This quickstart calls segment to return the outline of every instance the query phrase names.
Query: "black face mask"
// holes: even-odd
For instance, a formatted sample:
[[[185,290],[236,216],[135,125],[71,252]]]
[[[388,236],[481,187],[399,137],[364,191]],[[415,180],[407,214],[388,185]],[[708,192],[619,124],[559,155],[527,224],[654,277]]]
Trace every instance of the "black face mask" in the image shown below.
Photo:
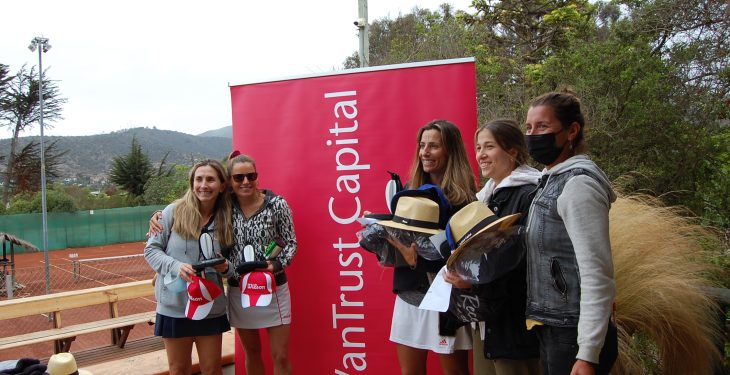
[[[546,133],[548,134],[534,135],[526,135],[526,142],[530,156],[536,161],[547,166],[553,163],[559,156],[562,152],[565,146],[565,144],[561,147],[555,146],[556,136],[557,133]]]

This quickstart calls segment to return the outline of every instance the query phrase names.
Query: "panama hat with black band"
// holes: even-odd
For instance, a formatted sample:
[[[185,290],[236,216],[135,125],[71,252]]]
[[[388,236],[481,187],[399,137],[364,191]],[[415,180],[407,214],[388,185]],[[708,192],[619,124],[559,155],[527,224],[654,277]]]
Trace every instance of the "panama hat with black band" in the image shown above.
[[[477,201],[469,204],[454,214],[449,221],[446,230],[446,237],[450,247],[453,251],[447,262],[447,267],[452,268],[455,261],[464,247],[471,241],[483,234],[494,231],[507,229],[516,223],[521,215],[519,213],[506,216],[501,218],[496,215],[482,202]]]
[[[451,213],[451,205],[440,187],[432,184],[424,184],[415,189],[402,190],[395,194],[390,203],[390,209],[394,214],[399,201],[402,197],[424,197],[432,200],[438,204],[439,210],[438,223],[440,229],[444,229]]]
[[[378,224],[388,227],[405,230],[431,234],[435,234],[443,231],[439,226],[439,220],[440,208],[438,203],[431,199],[425,197],[409,196],[401,196],[398,201],[391,220],[387,220],[379,221]]]

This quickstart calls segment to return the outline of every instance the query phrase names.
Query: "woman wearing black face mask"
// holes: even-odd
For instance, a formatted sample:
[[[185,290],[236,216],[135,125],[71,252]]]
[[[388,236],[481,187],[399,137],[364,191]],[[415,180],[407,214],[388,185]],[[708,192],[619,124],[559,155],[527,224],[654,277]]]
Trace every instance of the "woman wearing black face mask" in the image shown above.
[[[604,172],[583,153],[585,148],[583,138],[585,122],[578,98],[569,92],[551,92],[538,97],[531,102],[526,121],[526,138],[530,156],[546,166],[537,192],[529,210],[526,235],[528,278],[528,292],[526,312],[528,326],[537,331],[544,375],[559,374],[608,374],[617,356],[617,342],[616,329],[611,318],[615,289],[609,232],[608,210],[616,197]]]

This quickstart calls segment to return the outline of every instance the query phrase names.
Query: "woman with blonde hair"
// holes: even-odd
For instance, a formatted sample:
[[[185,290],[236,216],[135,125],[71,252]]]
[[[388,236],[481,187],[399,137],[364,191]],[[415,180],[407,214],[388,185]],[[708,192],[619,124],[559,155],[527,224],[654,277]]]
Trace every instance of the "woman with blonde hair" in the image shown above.
[[[418,307],[430,285],[430,281],[446,261],[429,261],[417,255],[415,244],[405,245],[391,238],[389,242],[395,246],[404,257],[407,266],[395,267],[393,278],[393,292],[397,294],[392,319],[390,341],[397,343],[397,352],[402,374],[425,374],[428,351],[438,353],[443,373],[449,375],[468,375],[468,352],[472,347],[469,331],[466,327],[457,327],[457,322],[445,313],[419,309]],[[416,149],[411,170],[411,177],[408,186],[413,189],[425,184],[438,185],[447,197],[452,208],[449,216],[475,199],[476,186],[460,131],[455,124],[444,120],[435,120],[420,128],[416,140]]]
[[[158,275],[155,290],[157,305],[156,312],[155,335],[162,336],[167,354],[170,374],[189,374],[192,370],[191,358],[192,344],[196,346],[202,374],[221,374],[221,357],[222,333],[231,329],[226,315],[226,299],[223,293],[222,274],[229,270],[230,266],[228,262],[202,270],[202,277],[210,288],[219,288],[219,294],[193,319],[185,311],[191,306],[185,283],[198,280],[193,265],[214,257],[233,245],[233,234],[231,220],[231,199],[226,193],[228,174],[219,161],[206,160],[193,165],[189,175],[188,188],[184,196],[166,207],[159,222],[162,227],[160,232],[150,237],[144,250],[145,259]]]

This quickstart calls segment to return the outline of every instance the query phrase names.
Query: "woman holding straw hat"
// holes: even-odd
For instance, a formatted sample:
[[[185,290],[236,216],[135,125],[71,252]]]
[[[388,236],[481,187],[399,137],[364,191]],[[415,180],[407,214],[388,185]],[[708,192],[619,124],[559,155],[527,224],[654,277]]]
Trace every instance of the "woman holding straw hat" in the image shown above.
[[[609,234],[609,210],[616,197],[605,173],[583,153],[585,149],[584,136],[585,121],[579,99],[571,92],[550,92],[535,98],[530,105],[525,122],[528,150],[534,160],[545,165],[538,190],[530,207],[526,231],[528,286],[526,315],[529,325],[534,327],[540,344],[540,356],[544,374],[608,374],[617,356],[617,332],[611,318],[615,292],[612,255]]]
[[[444,261],[429,261],[417,255],[415,244],[406,245],[396,241],[390,241],[403,256],[408,266],[394,268],[393,290],[397,295],[395,303],[391,328],[390,340],[396,343],[399,362],[402,374],[425,374],[428,351],[432,351],[438,354],[442,369],[444,374],[468,374],[468,352],[471,348],[468,331],[465,327],[457,328],[447,315],[432,311],[418,309],[419,305],[430,285],[429,279],[444,265]],[[427,184],[438,185],[447,197],[452,208],[451,214],[475,199],[476,186],[460,131],[453,123],[443,120],[435,120],[420,128],[416,140],[416,147],[409,184],[412,189]]]
[[[474,351],[473,358],[475,374],[539,374],[538,345],[534,332],[527,331],[525,324],[526,278],[525,249],[521,242],[511,242],[497,250],[504,257],[510,257],[510,262],[504,262],[514,268],[499,270],[500,274],[487,283],[473,286],[472,292],[478,295],[487,306],[488,318],[478,324],[473,332]],[[500,218],[517,213],[522,215],[518,224],[525,225],[527,212],[540,176],[540,172],[526,164],[528,155],[524,137],[516,122],[508,119],[496,119],[478,128],[475,134],[476,159],[483,177],[490,178],[477,196],[478,200],[487,206]],[[465,281],[456,272],[446,272],[443,279],[459,288],[472,288],[471,284]]]

